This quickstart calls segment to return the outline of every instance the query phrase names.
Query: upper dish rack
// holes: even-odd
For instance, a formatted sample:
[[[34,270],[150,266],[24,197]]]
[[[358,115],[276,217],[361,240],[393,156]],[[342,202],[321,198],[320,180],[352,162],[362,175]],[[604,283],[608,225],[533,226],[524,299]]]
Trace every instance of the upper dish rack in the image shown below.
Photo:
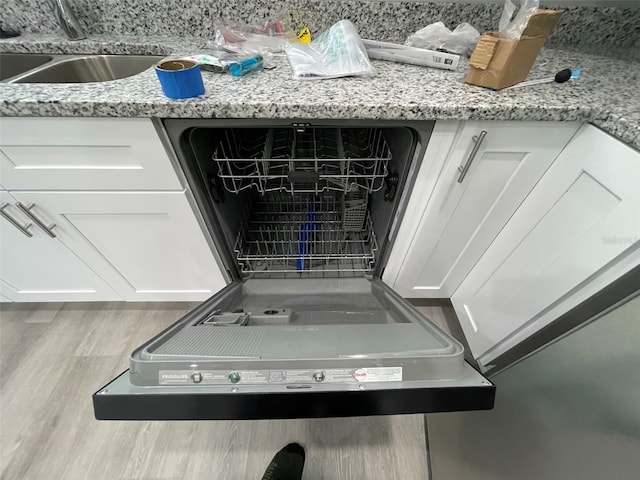
[[[338,191],[346,193],[357,187],[367,193],[378,191],[383,188],[391,152],[381,129],[355,128],[312,128],[301,131],[290,128],[274,128],[270,129],[230,129],[225,131],[214,152],[213,159],[218,164],[218,174],[226,190],[235,194],[246,189],[255,189],[262,194],[269,192],[306,193],[319,194],[326,191]]]

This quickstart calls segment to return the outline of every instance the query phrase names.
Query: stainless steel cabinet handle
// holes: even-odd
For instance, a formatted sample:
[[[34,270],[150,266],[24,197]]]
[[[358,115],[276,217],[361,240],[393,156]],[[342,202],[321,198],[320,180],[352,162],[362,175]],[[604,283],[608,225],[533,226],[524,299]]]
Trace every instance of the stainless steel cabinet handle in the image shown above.
[[[31,237],[34,235],[27,230],[32,225],[29,223],[24,226],[20,224],[17,220],[12,217],[6,212],[3,210],[10,204],[6,202],[0,205],[0,215],[4,218],[20,231],[27,237]]]
[[[457,180],[458,183],[462,183],[471,165],[474,160],[477,153],[483,140],[487,134],[487,131],[481,131],[478,136],[473,136],[474,145],[472,150],[466,162],[462,165],[458,166],[458,170],[460,174]]]
[[[16,202],[16,206],[21,210],[39,227],[49,236],[52,238],[56,238],[56,234],[52,230],[56,227],[55,223],[48,226],[37,217],[31,210],[36,204],[31,204],[28,206],[26,206],[20,202]]]

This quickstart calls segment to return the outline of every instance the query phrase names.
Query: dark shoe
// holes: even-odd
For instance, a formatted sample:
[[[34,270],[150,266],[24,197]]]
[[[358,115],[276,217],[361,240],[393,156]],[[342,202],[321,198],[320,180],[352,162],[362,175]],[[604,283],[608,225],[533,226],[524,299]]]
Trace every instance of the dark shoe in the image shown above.
[[[303,447],[296,443],[291,443],[286,446],[275,455],[263,475],[262,480],[301,480],[305,458],[305,452]]]

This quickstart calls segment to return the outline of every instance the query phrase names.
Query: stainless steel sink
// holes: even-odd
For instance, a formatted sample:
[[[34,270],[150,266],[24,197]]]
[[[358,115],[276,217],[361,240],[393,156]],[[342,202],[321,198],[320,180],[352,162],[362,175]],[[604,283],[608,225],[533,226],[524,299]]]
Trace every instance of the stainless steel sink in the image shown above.
[[[0,54],[0,81],[13,77],[28,71],[52,61],[53,57],[49,55],[23,54],[6,54]]]
[[[126,78],[137,74],[151,67],[165,57],[159,56],[109,55],[90,55],[63,58],[48,65],[43,66],[12,80],[11,83],[78,83],[101,82]]]

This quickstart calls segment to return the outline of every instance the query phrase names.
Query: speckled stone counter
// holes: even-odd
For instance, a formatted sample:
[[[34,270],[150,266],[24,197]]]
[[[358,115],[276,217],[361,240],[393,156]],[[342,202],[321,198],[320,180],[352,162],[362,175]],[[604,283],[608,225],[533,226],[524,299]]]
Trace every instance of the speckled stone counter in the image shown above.
[[[123,80],[89,84],[0,84],[0,116],[114,116],[205,118],[305,118],[429,120],[444,119],[574,121],[591,122],[640,150],[640,55],[626,53],[622,60],[609,49],[605,55],[576,49],[546,48],[541,53],[529,78],[547,77],[564,68],[582,68],[583,77],[564,84],[549,84],[498,92],[464,84],[466,61],[454,72],[378,61],[373,62],[378,74],[371,78],[352,78],[318,81],[295,81],[286,58],[276,58],[271,62],[277,68],[239,78],[211,73],[203,73],[206,91],[203,97],[179,101],[168,99],[163,95],[153,69]],[[178,55],[196,52],[203,42],[200,38],[114,38],[93,36],[90,41],[70,42],[54,36],[26,35],[17,39],[0,41],[0,52],[113,53]]]
[[[279,18],[299,29],[307,25],[314,34],[324,30],[334,23],[344,18],[350,19],[364,38],[403,42],[408,34],[434,22],[441,21],[451,28],[462,22],[469,22],[481,32],[496,29],[504,4],[504,0],[313,0],[249,0],[242,2],[235,0],[67,0],[87,35],[185,35],[212,36],[216,21],[262,24],[267,18]],[[592,1],[584,5],[574,0],[541,0],[540,5],[564,10],[563,16],[556,30],[549,40],[550,44],[585,44],[627,47],[640,46],[640,6],[629,1],[626,5],[594,6]],[[7,26],[31,33],[62,33],[47,3],[41,0],[3,0],[0,20]]]

